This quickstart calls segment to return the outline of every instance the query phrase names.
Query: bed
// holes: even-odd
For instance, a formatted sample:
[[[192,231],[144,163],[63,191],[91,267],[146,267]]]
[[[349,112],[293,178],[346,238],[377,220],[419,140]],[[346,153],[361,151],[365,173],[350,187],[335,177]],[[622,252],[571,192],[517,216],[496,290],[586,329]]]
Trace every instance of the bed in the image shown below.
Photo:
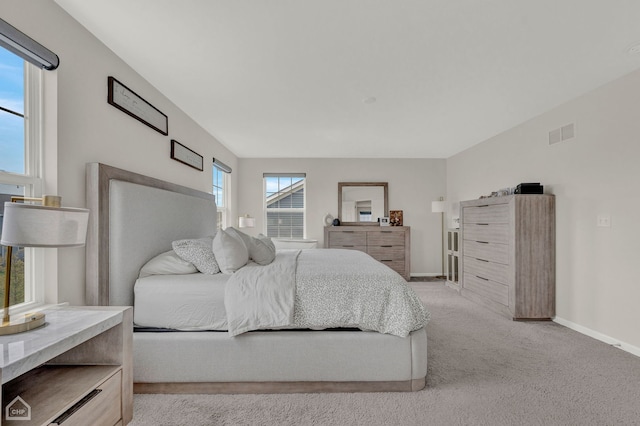
[[[293,328],[247,331],[231,337],[229,332],[194,330],[171,331],[158,328],[139,327],[134,334],[134,393],[246,393],[416,391],[425,387],[427,366],[427,339],[424,327],[409,331],[404,336],[347,328],[304,329]],[[88,305],[117,305],[134,306],[134,287],[142,266],[157,255],[171,249],[173,241],[216,234],[216,208],[213,195],[98,163],[89,163],[87,167],[87,207],[91,210],[86,251],[86,300]],[[175,276],[157,278],[168,280],[167,289],[176,289]],[[199,274],[193,274],[192,281],[210,279]],[[294,255],[302,259],[310,258],[298,250]],[[328,256],[330,250],[318,250],[312,250]],[[142,319],[143,309],[141,305],[136,316]],[[145,313],[153,315],[154,309],[147,307]]]

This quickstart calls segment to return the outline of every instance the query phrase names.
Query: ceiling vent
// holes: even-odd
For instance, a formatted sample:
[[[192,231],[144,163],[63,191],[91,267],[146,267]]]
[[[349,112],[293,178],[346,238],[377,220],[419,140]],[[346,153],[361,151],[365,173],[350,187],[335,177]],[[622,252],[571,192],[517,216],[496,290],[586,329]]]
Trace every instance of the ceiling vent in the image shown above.
[[[555,144],[572,138],[575,136],[575,130],[574,123],[569,124],[553,130],[549,132],[549,145]]]

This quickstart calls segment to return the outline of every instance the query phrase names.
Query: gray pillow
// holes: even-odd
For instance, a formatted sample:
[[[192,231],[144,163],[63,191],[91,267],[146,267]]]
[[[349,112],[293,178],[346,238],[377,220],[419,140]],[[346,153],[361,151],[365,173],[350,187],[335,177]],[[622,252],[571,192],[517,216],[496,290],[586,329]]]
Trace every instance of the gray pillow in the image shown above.
[[[275,260],[276,252],[275,246],[271,238],[266,236],[260,233],[257,238],[252,237],[252,243],[249,251],[251,259],[256,263],[260,265],[266,265],[271,263]]]
[[[275,246],[271,239],[263,234],[259,234],[257,238],[248,235],[232,227],[228,227],[225,231],[241,239],[245,244],[248,250],[249,259],[260,265],[266,265],[271,263],[275,258]]]
[[[174,241],[172,244],[173,249],[178,256],[182,259],[193,264],[201,273],[214,274],[220,272],[220,268],[214,254],[212,247],[213,237],[206,237],[205,238],[195,239],[187,239]]]
[[[213,252],[218,263],[222,273],[230,274],[235,272],[247,264],[249,257],[248,250],[242,238],[232,231],[221,230],[217,232],[212,244]]]
[[[141,269],[139,274],[139,278],[143,278],[152,275],[179,274],[189,274],[198,272],[198,269],[191,263],[182,259],[172,250],[160,254],[149,260]]]

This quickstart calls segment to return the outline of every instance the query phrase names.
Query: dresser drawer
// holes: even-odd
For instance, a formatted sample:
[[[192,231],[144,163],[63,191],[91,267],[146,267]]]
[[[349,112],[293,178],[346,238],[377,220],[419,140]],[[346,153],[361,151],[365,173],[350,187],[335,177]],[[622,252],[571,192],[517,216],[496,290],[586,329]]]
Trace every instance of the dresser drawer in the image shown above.
[[[107,425],[112,426],[121,419],[121,371],[118,371],[98,386],[94,392],[99,391],[87,402],[83,406],[80,402],[66,412],[68,413],[57,418],[58,422],[53,424],[62,424],[66,426]]]
[[[476,224],[466,224],[464,227],[464,239],[469,240],[498,243],[508,244],[509,240],[509,224],[488,224],[484,225]]]
[[[355,250],[361,251],[366,253],[367,251],[367,247],[365,246],[350,246],[346,245],[348,246],[333,246],[328,248],[336,249]]]
[[[473,291],[477,294],[495,302],[508,306],[509,302],[509,295],[508,286],[491,280],[483,279],[465,272],[464,275],[463,287],[467,290]]]
[[[463,223],[509,223],[509,204],[497,204],[493,205],[472,207],[463,207],[462,217]]]
[[[404,261],[405,257],[405,249],[403,246],[381,247],[376,247],[368,246],[367,253],[375,259],[379,261]]]
[[[505,284],[509,284],[509,266],[504,264],[480,260],[465,256],[464,259],[464,270],[463,272],[489,279]]]
[[[339,232],[329,232],[329,247],[334,248],[338,248],[346,246],[366,246],[367,242],[367,237],[365,231],[343,231]]]
[[[465,239],[463,243],[464,256],[505,264],[509,264],[509,245],[496,243],[483,243],[475,241],[470,241]]]
[[[406,273],[404,260],[380,260],[381,263],[387,266],[395,271],[404,277]]]
[[[367,246],[405,246],[405,236],[404,232],[384,231],[367,231]]]

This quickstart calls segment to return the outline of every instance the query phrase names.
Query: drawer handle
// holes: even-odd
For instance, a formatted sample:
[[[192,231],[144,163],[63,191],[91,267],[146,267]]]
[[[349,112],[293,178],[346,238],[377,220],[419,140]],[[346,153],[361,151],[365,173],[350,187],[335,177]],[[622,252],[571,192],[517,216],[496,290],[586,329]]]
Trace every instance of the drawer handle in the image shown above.
[[[356,231],[341,231],[344,233],[353,233]]]
[[[79,401],[62,414],[51,423],[59,425],[70,418],[70,417],[99,394],[103,390],[99,389],[95,389],[92,391]]]
[[[341,247],[354,247],[354,245],[344,245]]]
[[[476,241],[477,243],[484,244],[489,244],[489,242],[483,241]]]
[[[381,245],[380,247],[386,248],[390,248],[394,246],[390,245]]]
[[[382,233],[389,233],[389,234],[394,232],[392,231],[379,231]]]
[[[490,224],[488,223],[477,223],[477,225],[483,226],[487,226]]]
[[[387,259],[382,259],[381,262],[393,262],[393,260]]]
[[[478,258],[474,258],[477,260],[483,262],[487,262],[488,264],[489,260],[487,260]]]
[[[489,281],[489,279],[482,277],[476,275],[476,277],[480,279],[485,281]]]

